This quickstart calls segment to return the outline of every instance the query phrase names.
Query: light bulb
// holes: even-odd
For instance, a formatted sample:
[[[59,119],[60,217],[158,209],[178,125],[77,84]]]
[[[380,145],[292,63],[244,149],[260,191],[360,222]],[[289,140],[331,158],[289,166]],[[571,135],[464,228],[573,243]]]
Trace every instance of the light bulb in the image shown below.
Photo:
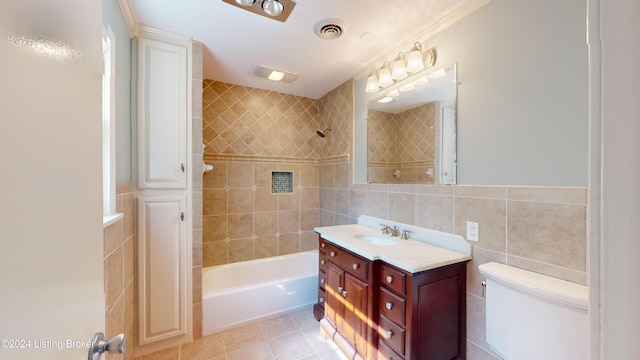
[[[258,1],[256,0],[235,0],[236,3],[242,6],[252,6]]]
[[[267,15],[273,16],[277,16],[283,13],[284,8],[283,4],[276,0],[264,0],[263,4],[262,2],[262,7],[264,11]]]

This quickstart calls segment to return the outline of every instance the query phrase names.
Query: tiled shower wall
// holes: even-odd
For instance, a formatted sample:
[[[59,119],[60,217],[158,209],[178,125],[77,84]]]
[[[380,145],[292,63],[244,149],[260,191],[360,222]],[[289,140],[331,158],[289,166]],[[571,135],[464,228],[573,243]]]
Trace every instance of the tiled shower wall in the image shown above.
[[[134,328],[135,316],[135,279],[134,272],[135,246],[132,183],[116,183],[116,212],[124,214],[123,218],[104,228],[104,266],[105,298],[106,338],[110,339],[117,334],[124,333],[129,343],[124,359],[133,359],[133,347],[135,336]],[[120,359],[122,356],[107,355],[107,358]]]
[[[203,178],[203,227],[202,266],[210,266],[285,254],[313,249],[317,246],[317,239],[313,229],[318,224],[318,152],[319,138],[316,134],[318,127],[318,101],[312,99],[213,81],[205,80],[203,86],[203,141],[205,145],[204,161],[214,166],[213,170],[206,173]],[[271,194],[271,174],[274,170],[293,173],[293,193]]]

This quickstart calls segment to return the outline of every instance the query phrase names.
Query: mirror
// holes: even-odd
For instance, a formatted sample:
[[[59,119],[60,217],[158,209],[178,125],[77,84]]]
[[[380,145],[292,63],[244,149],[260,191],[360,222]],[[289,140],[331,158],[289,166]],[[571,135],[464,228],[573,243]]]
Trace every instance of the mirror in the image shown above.
[[[456,99],[457,91],[456,64],[439,69],[429,69],[414,75],[382,91],[382,95],[368,103],[367,116],[367,179],[368,183],[441,184],[456,184]]]

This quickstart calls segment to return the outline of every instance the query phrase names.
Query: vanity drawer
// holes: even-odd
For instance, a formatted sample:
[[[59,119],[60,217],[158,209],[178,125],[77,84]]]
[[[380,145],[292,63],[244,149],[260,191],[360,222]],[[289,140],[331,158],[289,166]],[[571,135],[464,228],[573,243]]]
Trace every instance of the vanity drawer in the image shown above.
[[[392,321],[388,319],[384,315],[380,315],[379,327],[380,341],[386,344],[393,350],[399,354],[403,356],[405,355],[405,330],[401,327],[397,325]]]
[[[329,243],[328,242],[326,248],[328,259],[346,269],[350,273],[363,280],[368,280],[368,269],[370,262],[363,258],[348,251]]]
[[[380,283],[386,287],[395,291],[400,294],[405,295],[406,293],[406,275],[402,272],[393,268],[384,265],[380,265]]]
[[[326,273],[323,271],[319,271],[318,274],[318,287],[323,290],[325,289],[326,279]]]
[[[324,307],[324,303],[326,299],[326,295],[324,289],[322,288],[323,289],[318,289],[318,304],[319,304],[323,307]]]
[[[326,268],[327,256],[326,252],[322,251],[319,251],[319,269],[326,272]]]
[[[405,311],[406,302],[404,298],[401,297],[394,294],[388,290],[380,287],[379,299],[380,312],[390,319],[403,326],[406,324]]]
[[[378,355],[377,359],[380,360],[402,360],[405,358],[397,354],[387,345],[382,341],[379,341],[378,348]]]

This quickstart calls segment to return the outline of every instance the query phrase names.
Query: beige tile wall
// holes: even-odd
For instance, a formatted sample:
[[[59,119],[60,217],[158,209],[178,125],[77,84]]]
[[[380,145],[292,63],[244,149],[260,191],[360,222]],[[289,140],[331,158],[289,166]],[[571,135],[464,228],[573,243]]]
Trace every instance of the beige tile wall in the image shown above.
[[[116,212],[125,214],[123,218],[105,228],[104,233],[105,298],[106,336],[109,339],[118,334],[122,333],[126,335],[129,344],[128,349],[125,353],[125,359],[133,359],[133,347],[135,336],[135,278],[134,274],[135,248],[132,183],[117,183],[116,188]],[[107,355],[109,359],[121,359],[121,356]]]
[[[210,266],[286,254],[315,248],[317,240],[313,229],[318,223],[318,150],[319,138],[316,134],[318,127],[318,101],[312,99],[213,81],[204,80],[203,99],[203,140],[206,145],[204,159],[215,168],[203,176],[202,266]],[[293,192],[289,194],[271,194],[271,173],[276,170],[293,172]]]
[[[202,337],[202,227],[203,192],[202,183],[203,153],[203,129],[202,131],[203,120],[202,116],[203,112],[202,92],[203,86],[203,69],[202,64],[203,44],[199,42],[194,42],[192,48],[192,67],[193,71],[192,88],[192,144],[193,148],[192,153],[192,212],[197,215],[193,217],[192,228],[192,318],[193,336],[194,340]]]
[[[233,160],[211,159],[206,162],[214,166],[214,170],[204,174],[203,243],[203,266],[209,266],[293,253],[317,248],[317,235],[312,231],[318,222],[318,161],[270,161],[242,160],[237,158]],[[273,194],[271,190],[271,175],[272,171],[284,171],[293,173],[293,193]]]
[[[353,131],[353,96],[354,88],[353,81],[347,81],[322,97],[319,101],[319,127],[323,129],[328,128],[332,129],[330,133],[323,139],[319,142],[319,154],[320,158],[340,156],[348,154],[350,159],[353,157],[352,139]]]

